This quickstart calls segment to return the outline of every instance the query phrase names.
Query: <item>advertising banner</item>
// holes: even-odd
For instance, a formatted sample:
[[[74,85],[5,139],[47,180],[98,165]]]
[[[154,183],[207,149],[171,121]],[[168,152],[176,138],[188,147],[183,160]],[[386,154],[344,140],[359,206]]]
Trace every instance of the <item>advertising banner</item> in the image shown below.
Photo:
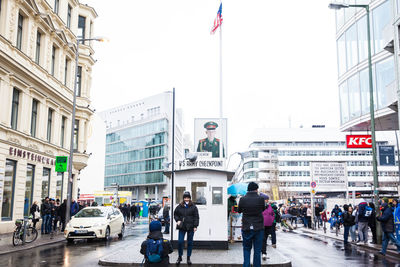
[[[227,154],[227,119],[225,118],[221,119],[217,118],[196,118],[194,121],[194,152],[210,152],[211,158],[226,158]]]
[[[346,142],[347,148],[372,148],[372,139],[371,135],[347,135],[346,138]]]

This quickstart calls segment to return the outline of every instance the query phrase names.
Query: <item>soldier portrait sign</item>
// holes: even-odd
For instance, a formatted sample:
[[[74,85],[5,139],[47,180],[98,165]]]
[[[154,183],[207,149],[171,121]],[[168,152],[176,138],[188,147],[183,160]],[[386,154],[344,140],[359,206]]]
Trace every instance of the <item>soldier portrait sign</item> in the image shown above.
[[[227,154],[226,148],[227,132],[227,118],[220,119],[216,118],[197,118],[194,122],[194,139],[195,137],[194,146],[194,152],[208,152],[212,158],[225,158]]]

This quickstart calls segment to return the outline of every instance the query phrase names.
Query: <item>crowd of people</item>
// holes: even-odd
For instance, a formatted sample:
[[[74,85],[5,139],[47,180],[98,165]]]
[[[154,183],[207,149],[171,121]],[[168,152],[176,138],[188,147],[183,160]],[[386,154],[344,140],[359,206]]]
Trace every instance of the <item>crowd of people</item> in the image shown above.
[[[64,199],[62,204],[59,199],[57,199],[46,197],[39,206],[35,200],[30,209],[30,214],[32,217],[33,228],[34,226],[36,229],[36,224],[42,219],[41,228],[41,234],[50,234],[58,229],[64,232],[65,226],[65,219],[66,213],[67,199]],[[85,207],[80,205],[72,198],[70,209],[70,216],[74,216],[78,211]]]
[[[131,204],[133,205],[127,204],[123,204],[125,205],[121,205],[118,207],[121,212],[123,215],[125,223],[134,222],[135,222],[136,218],[140,218],[140,213],[141,209],[140,205],[136,204]]]

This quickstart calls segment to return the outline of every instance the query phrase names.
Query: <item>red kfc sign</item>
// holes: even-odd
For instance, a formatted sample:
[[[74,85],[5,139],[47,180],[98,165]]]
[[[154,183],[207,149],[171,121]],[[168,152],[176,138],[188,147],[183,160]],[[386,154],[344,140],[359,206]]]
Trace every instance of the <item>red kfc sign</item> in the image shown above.
[[[348,135],[347,134],[346,139],[347,148],[372,148],[372,139],[371,135]]]

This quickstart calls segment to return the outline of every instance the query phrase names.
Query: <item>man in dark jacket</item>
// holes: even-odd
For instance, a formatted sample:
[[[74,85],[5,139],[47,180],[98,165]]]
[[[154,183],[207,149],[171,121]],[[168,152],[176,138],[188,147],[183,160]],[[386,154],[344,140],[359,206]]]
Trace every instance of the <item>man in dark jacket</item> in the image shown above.
[[[370,217],[368,222],[368,226],[370,227],[372,234],[373,237],[371,238],[373,239],[371,243],[372,244],[377,244],[377,240],[376,225],[376,215],[375,206],[373,202],[369,202],[368,204],[372,209],[372,213]]]
[[[170,209],[168,204],[165,204],[164,208],[163,209],[163,217],[165,225],[164,235],[165,234],[169,234],[170,222]]]
[[[136,209],[137,211],[136,205],[132,204],[132,207],[131,205],[130,210],[132,221],[135,221],[136,217]]]
[[[59,211],[61,227],[61,231],[62,233],[65,229],[66,212],[67,199],[64,199],[62,205],[61,203]]]
[[[49,228],[51,217],[51,209],[49,201],[49,197],[46,197],[41,205],[40,211],[41,213],[42,219],[41,234],[46,234],[50,233],[50,228]]]
[[[191,197],[190,192],[186,191],[183,195],[183,200],[175,209],[174,214],[174,218],[177,224],[177,229],[179,229],[178,248],[178,254],[179,256],[176,263],[178,266],[182,260],[184,243],[185,234],[187,233],[187,264],[191,265],[192,263],[190,259],[192,251],[193,244],[193,240],[194,232],[196,232],[199,224],[199,215],[198,210],[195,204],[191,201]]]
[[[164,267],[169,266],[169,257],[168,255],[173,252],[173,249],[171,244],[168,240],[164,239],[161,230],[162,227],[160,222],[158,221],[152,221],[149,226],[149,230],[150,232],[146,240],[142,243],[140,253],[144,255],[145,257],[145,262],[144,266],[151,266]],[[162,244],[162,246],[161,261],[159,262],[150,262],[147,255],[147,250],[148,242],[156,241],[161,240]]]
[[[382,230],[383,234],[382,241],[382,249],[379,253],[385,256],[389,240],[390,240],[397,246],[397,250],[399,254],[400,252],[400,241],[399,241],[395,238],[393,233],[394,231],[394,219],[392,210],[388,205],[388,203],[384,202],[381,206],[382,215],[379,217],[377,217],[377,220],[381,222]]]
[[[243,267],[250,267],[250,257],[252,245],[254,245],[253,266],[256,267],[261,267],[261,254],[264,231],[264,223],[262,214],[265,209],[264,198],[258,195],[258,186],[255,182],[250,182],[248,186],[247,193],[244,197],[241,198],[239,202],[238,212],[243,213],[242,222],[242,229],[244,262]]]

